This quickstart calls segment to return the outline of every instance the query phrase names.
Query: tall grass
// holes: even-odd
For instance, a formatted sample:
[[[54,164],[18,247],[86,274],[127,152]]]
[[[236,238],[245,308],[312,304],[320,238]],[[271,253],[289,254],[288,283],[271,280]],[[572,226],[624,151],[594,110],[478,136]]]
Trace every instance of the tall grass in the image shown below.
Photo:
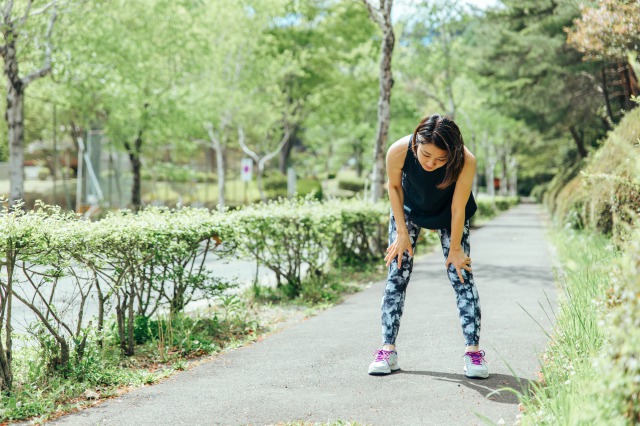
[[[627,424],[626,419],[607,400],[608,396],[603,387],[601,378],[603,371],[602,355],[610,344],[606,329],[607,302],[613,283],[612,267],[617,263],[621,253],[610,242],[608,238],[599,234],[589,234],[567,229],[555,234],[553,238],[560,266],[557,269],[558,281],[562,288],[554,331],[541,363],[541,376],[539,382],[534,384],[533,393],[520,397],[524,412],[520,423],[527,425]]]

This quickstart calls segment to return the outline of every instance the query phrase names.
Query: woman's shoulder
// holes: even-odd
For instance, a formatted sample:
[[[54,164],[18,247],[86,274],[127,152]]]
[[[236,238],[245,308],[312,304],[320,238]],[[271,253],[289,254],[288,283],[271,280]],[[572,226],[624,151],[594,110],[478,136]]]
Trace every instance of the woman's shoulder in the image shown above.
[[[412,135],[408,135],[404,137],[399,139],[390,146],[387,152],[387,161],[400,166],[401,167],[404,163],[408,151],[409,143],[410,139]]]
[[[471,164],[475,164],[476,162],[476,158],[472,152],[465,146],[464,148],[465,156],[465,165],[468,161]]]

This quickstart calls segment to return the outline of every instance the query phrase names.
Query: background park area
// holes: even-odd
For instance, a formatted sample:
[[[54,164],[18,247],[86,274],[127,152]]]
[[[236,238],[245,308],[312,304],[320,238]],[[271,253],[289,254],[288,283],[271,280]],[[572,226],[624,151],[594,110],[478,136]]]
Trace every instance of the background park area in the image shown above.
[[[261,340],[286,326],[330,308],[384,278],[389,206],[386,193],[385,154],[391,143],[412,132],[422,117],[436,112],[454,118],[478,163],[473,188],[480,209],[471,224],[478,229],[524,199],[549,213],[547,235],[555,275],[557,306],[549,300],[546,348],[529,355],[540,363],[526,386],[514,388],[512,421],[521,424],[640,424],[640,128],[640,2],[628,0],[553,1],[373,0],[94,0],[0,0],[2,74],[0,140],[0,423],[23,420],[41,423],[166,378],[212,357]],[[417,253],[428,254],[439,244],[436,233],[423,231]],[[361,425],[358,418],[335,418],[328,425]],[[313,421],[282,418],[282,425],[313,425]],[[516,230],[519,219],[533,215],[517,213],[505,221]],[[517,276],[516,264],[504,264],[505,274]],[[504,375],[507,388],[516,383]]]

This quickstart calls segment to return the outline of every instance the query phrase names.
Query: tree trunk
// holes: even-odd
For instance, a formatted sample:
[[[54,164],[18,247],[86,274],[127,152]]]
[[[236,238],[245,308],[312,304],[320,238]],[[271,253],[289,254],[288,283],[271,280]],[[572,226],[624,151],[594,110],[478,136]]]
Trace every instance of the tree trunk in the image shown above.
[[[508,155],[507,150],[503,151],[501,160],[502,162],[502,168],[500,180],[500,184],[499,195],[502,196],[506,196],[508,193],[508,163],[507,159]]]
[[[477,166],[474,173],[474,177],[472,185],[472,193],[477,195],[478,193],[479,175],[479,169]],[[471,148],[472,152],[476,152],[476,136],[475,131],[472,130],[471,141]]]
[[[511,157],[509,165],[510,167],[509,173],[510,177],[509,182],[509,195],[513,197],[517,196],[518,192],[517,183],[517,177],[518,163],[515,157]]]
[[[363,159],[363,148],[362,143],[359,139],[355,141],[353,146],[353,150],[356,163],[356,168],[357,178],[361,178],[364,170]]]
[[[385,158],[390,120],[390,103],[391,91],[393,83],[391,65],[392,56],[395,40],[395,36],[391,27],[384,37],[381,48],[382,52],[382,57],[380,65],[380,96],[378,104],[378,124],[374,154],[374,164],[371,195],[374,203],[383,196],[385,176]]]
[[[572,136],[577,148],[579,157],[579,160],[583,159],[587,157],[587,153],[582,135],[578,132],[574,126],[570,126],[569,130],[570,130]]]
[[[98,342],[99,347],[102,348],[103,344],[102,332],[104,327],[104,315],[106,299],[99,284],[98,279],[94,271],[95,281],[95,285],[98,295],[98,307],[97,328],[99,337]]]
[[[495,203],[494,171],[496,164],[496,160],[495,149],[491,146],[486,133],[483,138],[483,143],[485,150],[485,174],[487,194],[491,197],[492,203]]]
[[[267,201],[266,195],[263,188],[263,180],[262,182],[264,171],[264,166],[259,162],[256,168],[257,168],[256,179],[259,192],[262,201],[265,202]]]
[[[137,136],[133,147],[125,140],[125,147],[128,153],[131,164],[133,177],[131,200],[131,207],[134,212],[136,212],[140,210],[142,204],[141,199],[141,160],[140,160],[142,141],[142,131],[139,131],[138,136]]]
[[[215,152],[216,162],[216,170],[218,185],[218,208],[223,209],[225,205],[224,193],[225,183],[225,171],[224,164],[223,149],[219,140],[215,139],[216,140],[212,140],[212,147]]]
[[[19,75],[15,36],[13,30],[9,30],[4,38],[13,39],[8,42],[5,48],[3,57],[5,66],[4,73],[7,79],[6,110],[5,118],[8,126],[9,159],[10,169],[10,197],[9,202],[11,206],[15,201],[24,199],[24,111],[23,107],[24,97],[24,85]]]
[[[378,122],[374,152],[374,162],[371,191],[371,200],[375,202],[383,197],[385,176],[385,158],[390,120],[390,100],[393,83],[391,64],[395,41],[395,37],[391,20],[391,13],[393,0],[380,0],[379,4],[379,8],[375,8],[371,5],[370,0],[364,0],[372,19],[377,23],[383,34],[383,38],[381,44],[381,53],[379,83]]]
[[[294,125],[290,134],[281,151],[279,157],[279,172],[286,176],[288,165],[289,167],[290,161],[291,153],[297,139],[298,130],[298,126]]]
[[[128,307],[127,326],[127,347],[124,355],[133,356],[135,352],[134,339],[134,321],[135,317],[134,310],[134,298],[135,292],[133,288],[134,284],[133,282],[129,284],[131,285],[130,298],[129,296],[130,302]]]
[[[618,70],[623,89],[623,97],[624,95],[623,103],[625,110],[629,110],[633,109],[634,104],[631,100],[634,90],[632,82],[632,72],[631,68],[628,63],[624,63],[618,62]]]
[[[0,388],[5,391],[10,391],[13,383],[12,366],[12,328],[11,321],[12,311],[13,273],[15,262],[15,258],[13,248],[9,247],[6,252],[6,261],[5,265],[7,274],[7,278],[6,285],[4,289],[4,297],[0,297],[0,311],[2,314],[0,318],[4,320],[6,344],[5,348],[0,337],[0,381],[1,379]]]
[[[612,110],[607,81],[605,68],[603,67],[601,71],[601,81],[606,110],[608,119],[608,128],[612,128],[615,121]]]

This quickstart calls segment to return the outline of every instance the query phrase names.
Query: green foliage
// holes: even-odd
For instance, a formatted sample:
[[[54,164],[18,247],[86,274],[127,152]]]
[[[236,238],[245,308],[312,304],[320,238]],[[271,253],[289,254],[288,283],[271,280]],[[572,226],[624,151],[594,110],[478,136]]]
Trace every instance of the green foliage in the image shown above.
[[[325,207],[322,204],[308,197],[304,199],[284,199],[248,206],[233,215],[235,236],[240,252],[253,257],[262,264],[275,272],[281,285],[286,285],[293,298],[300,293],[302,278],[302,265],[306,264],[310,272],[322,274],[323,266],[333,253],[333,239],[339,229],[338,214]],[[284,284],[279,280],[284,279]]]
[[[279,173],[275,173],[263,180],[263,186],[269,199],[275,199],[287,196],[288,185],[288,181],[286,176]],[[323,194],[321,182],[319,180],[311,178],[302,178],[296,180],[296,192],[298,196],[304,197],[308,195],[312,195],[316,199],[320,201],[323,199]]]
[[[215,182],[217,179],[215,173],[209,173],[193,170],[193,168],[186,166],[178,166],[172,163],[159,163],[149,169],[143,170],[142,175],[143,179],[171,182],[183,183],[196,182]]]
[[[356,199],[345,201],[330,201],[325,204],[326,208],[339,214],[340,222],[340,232],[335,235],[334,243],[335,251],[335,263],[340,267],[346,266],[366,268],[374,261],[380,259],[385,250],[388,236],[389,210],[388,204],[382,202],[372,205]]]
[[[580,228],[611,234],[616,238],[623,238],[627,226],[633,222],[634,218],[640,211],[640,149],[638,144],[640,140],[640,111],[636,109],[628,113],[615,130],[611,132],[601,148],[589,159],[583,167],[578,166],[568,169],[547,191],[547,203],[558,221]]]
[[[612,286],[608,289],[606,303],[610,311],[606,318],[604,333],[608,336],[607,345],[600,358],[594,363],[600,378],[600,392],[608,396],[599,400],[600,411],[612,411],[616,417],[622,417],[629,424],[640,424],[640,388],[639,384],[640,380],[640,223],[636,223],[635,228],[631,230],[620,259],[614,265],[614,271],[611,278]]]
[[[338,189],[349,190],[355,192],[359,192],[364,190],[365,184],[365,179],[355,178],[340,178],[338,181]]]
[[[609,399],[605,392],[601,394],[599,374],[594,367],[594,360],[609,343],[605,331],[599,324],[606,315],[606,304],[607,292],[611,285],[610,266],[620,255],[605,237],[593,234],[582,234],[569,230],[554,233],[554,242],[563,265],[558,278],[563,288],[558,310],[555,314],[555,327],[550,336],[551,342],[543,357],[541,382],[534,384],[534,392],[521,398],[525,409],[522,425],[534,424],[538,425],[596,423],[619,424],[620,419],[610,408],[600,411],[598,399]],[[550,319],[553,312],[546,312]]]
[[[543,357],[541,382],[534,384],[534,393],[521,397],[525,410],[521,423],[527,425],[584,424],[635,424],[640,421],[638,377],[640,373],[640,333],[638,328],[640,283],[638,276],[640,265],[639,228],[635,227],[623,250],[617,250],[611,240],[601,235],[568,230],[556,231],[554,240],[562,265],[560,280],[563,289],[550,344]]]
[[[307,179],[298,179],[296,183],[297,193],[300,196],[306,196],[310,194],[317,200],[322,201],[324,197],[322,186],[321,182],[316,179],[305,178]]]

